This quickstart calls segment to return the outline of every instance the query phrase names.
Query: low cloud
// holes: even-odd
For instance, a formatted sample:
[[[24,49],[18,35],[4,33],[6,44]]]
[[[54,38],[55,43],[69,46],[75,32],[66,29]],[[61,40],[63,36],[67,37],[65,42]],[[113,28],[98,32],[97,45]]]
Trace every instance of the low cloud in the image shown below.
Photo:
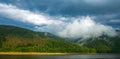
[[[76,39],[79,38],[85,39],[93,37],[98,37],[104,34],[104,35],[113,36],[115,35],[115,31],[112,27],[108,26],[98,23],[93,20],[94,18],[89,16],[77,17],[70,17],[54,16],[50,16],[46,14],[42,13],[38,13],[32,12],[28,10],[21,9],[15,6],[8,4],[10,5],[6,4],[0,3],[0,15],[3,15],[5,17],[11,18],[11,19],[22,22],[27,23],[29,23],[35,25],[35,28],[40,31],[45,31],[56,34],[57,35],[64,38]]]
[[[94,37],[98,37],[103,35],[114,36],[116,35],[115,31],[112,27],[104,25],[101,24],[94,21],[93,22],[93,18],[88,16],[86,17],[82,17],[74,19],[76,21],[73,21],[73,22],[66,25],[65,29],[64,29],[60,32],[58,32],[59,36],[66,38],[73,38],[77,39],[80,38],[85,39]]]

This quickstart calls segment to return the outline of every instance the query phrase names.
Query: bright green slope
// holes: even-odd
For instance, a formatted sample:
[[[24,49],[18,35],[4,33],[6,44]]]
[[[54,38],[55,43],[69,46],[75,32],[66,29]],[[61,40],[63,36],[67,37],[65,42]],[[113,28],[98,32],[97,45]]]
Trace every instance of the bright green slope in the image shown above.
[[[89,49],[85,47],[81,46],[78,44],[67,41],[59,38],[49,33],[47,33],[47,35],[43,32],[36,32],[26,29],[13,26],[4,25],[0,25],[0,51],[5,52],[3,51],[10,52],[8,51],[13,52],[77,52],[82,53],[95,52],[95,50],[93,49]]]
[[[43,32],[37,32],[30,30],[18,27],[5,25],[0,25],[0,51],[2,52],[6,51],[7,52],[64,52],[81,53],[96,53],[94,52],[101,53],[120,53],[120,35],[119,35],[115,37],[101,36],[102,37],[88,39],[82,46],[80,44],[71,42],[69,41],[67,41],[56,36],[52,34]],[[120,31],[116,31],[119,33],[120,33]]]

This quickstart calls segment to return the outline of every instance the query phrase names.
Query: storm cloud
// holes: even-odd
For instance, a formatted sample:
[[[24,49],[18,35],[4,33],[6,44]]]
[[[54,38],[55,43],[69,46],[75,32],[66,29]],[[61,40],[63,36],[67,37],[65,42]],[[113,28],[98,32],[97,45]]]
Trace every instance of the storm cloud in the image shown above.
[[[35,26],[36,28],[37,29],[43,31],[51,32],[54,31],[54,34],[64,38],[76,39],[79,38],[85,39],[94,37],[98,37],[102,35],[113,36],[117,35],[116,34],[114,29],[110,26],[104,25],[94,21],[94,18],[96,17],[88,16],[70,17],[56,16],[51,16],[47,14],[41,12],[35,13],[37,12],[33,12],[29,10],[22,9],[10,4],[6,4],[0,3],[0,15],[3,15],[5,17],[13,19],[13,20],[25,23],[29,23]]]
[[[11,0],[0,0],[0,2],[11,4],[15,5],[21,8],[28,9],[33,11],[37,11],[35,10],[47,13],[51,15],[57,15],[72,16],[87,15],[89,15],[87,14],[91,15],[105,14],[118,13],[120,10],[120,0],[56,0],[58,1],[52,0],[33,0],[35,1],[31,0],[13,0],[15,1]]]

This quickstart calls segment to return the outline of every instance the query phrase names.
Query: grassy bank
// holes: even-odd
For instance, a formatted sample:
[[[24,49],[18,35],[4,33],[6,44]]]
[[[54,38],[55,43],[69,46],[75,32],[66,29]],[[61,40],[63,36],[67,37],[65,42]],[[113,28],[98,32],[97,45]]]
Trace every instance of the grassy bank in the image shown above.
[[[42,52],[0,52],[0,55],[62,55],[75,54],[97,54],[95,53],[59,53],[61,52],[54,53]]]

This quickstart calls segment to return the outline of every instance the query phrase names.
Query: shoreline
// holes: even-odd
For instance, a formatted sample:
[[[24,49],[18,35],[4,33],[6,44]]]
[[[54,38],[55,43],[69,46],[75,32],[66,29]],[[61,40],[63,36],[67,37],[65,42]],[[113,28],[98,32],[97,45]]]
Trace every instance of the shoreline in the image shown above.
[[[72,54],[70,55],[75,54],[98,54],[96,53],[69,53],[65,52],[67,53],[63,52],[64,53],[60,52],[0,52],[0,55],[68,55]]]
[[[0,52],[0,55],[65,55],[70,53],[53,53],[41,52]]]
[[[50,52],[52,53],[48,52],[0,52],[0,55],[68,55],[72,54],[70,55],[74,54],[72,55],[79,54],[120,54],[120,53],[62,53],[58,52],[54,53]]]

